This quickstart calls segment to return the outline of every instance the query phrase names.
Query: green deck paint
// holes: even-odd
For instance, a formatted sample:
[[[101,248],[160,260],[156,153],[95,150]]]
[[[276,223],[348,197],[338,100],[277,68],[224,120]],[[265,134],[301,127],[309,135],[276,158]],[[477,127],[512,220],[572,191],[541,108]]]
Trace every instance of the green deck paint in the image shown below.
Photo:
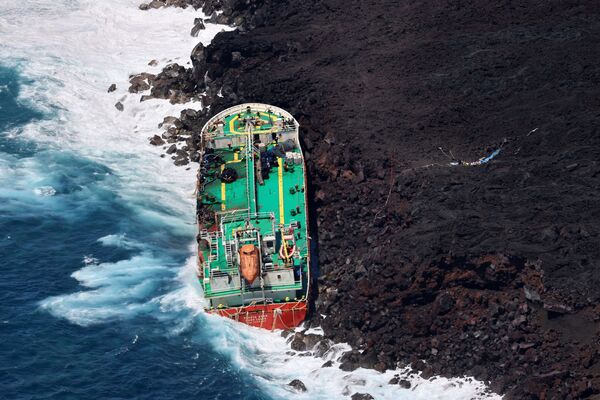
[[[207,171],[207,176],[216,175],[225,168],[234,168],[237,173],[237,179],[231,183],[223,183],[217,178],[208,181],[198,195],[203,202],[221,216],[234,211],[245,217],[220,224],[223,236],[216,239],[216,248],[212,251],[208,249],[202,252],[204,259],[210,261],[205,264],[203,269],[204,277],[209,277],[211,273],[227,273],[233,275],[238,273],[238,265],[228,265],[225,255],[226,251],[224,240],[232,240],[235,231],[242,229],[246,223],[245,219],[248,215],[252,216],[249,222],[260,230],[262,237],[275,234],[273,227],[278,231],[282,220],[287,228],[293,223],[299,223],[296,238],[296,246],[299,257],[294,258],[294,266],[308,273],[308,243],[306,235],[307,221],[304,184],[305,174],[303,162],[296,164],[293,159],[280,158],[278,162],[287,164],[272,168],[262,185],[255,177],[255,164],[260,159],[257,151],[249,152],[248,147],[254,134],[271,133],[279,130],[276,124],[279,115],[260,112],[260,119],[264,125],[258,126],[250,133],[246,132],[241,122],[245,117],[256,117],[256,111],[249,114],[245,112],[232,114],[224,118],[222,132],[217,138],[241,138],[244,143],[239,146],[232,145],[226,148],[215,149],[215,153],[223,160],[224,164],[214,166]],[[241,289],[218,291],[212,287],[208,279],[200,279],[206,298],[220,298],[242,293]],[[274,285],[269,287],[271,291],[286,290],[299,290],[303,288],[303,281],[297,277],[293,285]],[[271,255],[273,266],[282,270],[286,269],[277,251]],[[301,154],[301,149],[297,147],[290,153]],[[265,148],[271,148],[274,144],[269,142]],[[211,255],[216,256],[214,260],[210,260]],[[273,216],[273,220],[269,217],[269,213]]]

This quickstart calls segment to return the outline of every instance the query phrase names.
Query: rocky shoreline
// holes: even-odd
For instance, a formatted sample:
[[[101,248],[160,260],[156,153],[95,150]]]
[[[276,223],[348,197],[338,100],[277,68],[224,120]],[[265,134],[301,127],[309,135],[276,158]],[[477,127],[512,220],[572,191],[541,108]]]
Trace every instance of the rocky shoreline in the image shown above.
[[[470,376],[489,382],[493,390],[511,399],[588,399],[600,394],[600,356],[597,350],[600,304],[598,277],[600,209],[597,199],[600,177],[597,151],[600,147],[600,67],[596,64],[600,53],[600,5],[590,2],[545,2],[527,5],[473,1],[462,4],[451,1],[400,4],[374,1],[154,0],[141,9],[176,6],[201,8],[209,18],[196,21],[191,33],[205,22],[218,22],[238,27],[236,31],[219,33],[210,46],[197,45],[191,54],[192,68],[172,64],[156,75],[143,74],[131,77],[131,92],[150,90],[149,97],[184,103],[192,99],[203,101],[204,111],[184,110],[179,117],[167,117],[150,144],[162,146],[178,166],[198,161],[199,131],[210,115],[226,107],[249,101],[272,103],[288,110],[299,120],[311,184],[313,237],[318,240],[319,272],[318,289],[310,324],[323,327],[326,340],[349,343],[356,350],[343,356],[342,370],[365,367],[383,370],[410,364],[425,375]],[[306,349],[308,339],[299,335],[291,339],[293,346]],[[501,149],[498,156],[488,163],[472,162]]]

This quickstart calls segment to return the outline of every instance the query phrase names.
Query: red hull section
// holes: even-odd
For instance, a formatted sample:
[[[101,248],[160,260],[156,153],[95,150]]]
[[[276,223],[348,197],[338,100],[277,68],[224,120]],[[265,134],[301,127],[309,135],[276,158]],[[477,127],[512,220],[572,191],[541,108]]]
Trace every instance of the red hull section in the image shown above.
[[[222,309],[210,310],[210,313],[216,314],[252,326],[270,330],[281,329],[290,329],[298,326],[304,321],[307,309],[306,305],[306,301],[299,301],[277,304],[255,305]]]

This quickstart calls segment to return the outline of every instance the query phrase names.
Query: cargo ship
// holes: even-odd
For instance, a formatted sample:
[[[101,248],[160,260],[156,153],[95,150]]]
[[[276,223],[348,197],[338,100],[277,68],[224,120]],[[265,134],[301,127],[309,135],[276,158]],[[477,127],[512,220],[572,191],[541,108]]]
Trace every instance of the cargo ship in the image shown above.
[[[299,124],[289,112],[274,106],[248,102],[225,110],[210,118],[201,131],[200,167],[197,176],[198,276],[206,301],[206,311],[249,325],[270,330],[294,328],[305,320],[310,282],[310,241],[308,225],[305,163],[299,139]]]

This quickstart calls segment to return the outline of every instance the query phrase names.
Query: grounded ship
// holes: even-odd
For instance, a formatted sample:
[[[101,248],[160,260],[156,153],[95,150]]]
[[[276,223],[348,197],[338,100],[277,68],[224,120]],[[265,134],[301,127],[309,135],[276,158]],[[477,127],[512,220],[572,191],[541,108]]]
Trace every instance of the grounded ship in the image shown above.
[[[249,103],[224,110],[209,120],[202,130],[202,150],[197,182],[198,264],[198,277],[208,303],[207,311],[253,326],[269,329],[288,329],[299,325],[305,319],[310,278],[310,242],[308,226],[305,165],[298,136],[298,123],[289,113],[279,108],[263,104]]]

